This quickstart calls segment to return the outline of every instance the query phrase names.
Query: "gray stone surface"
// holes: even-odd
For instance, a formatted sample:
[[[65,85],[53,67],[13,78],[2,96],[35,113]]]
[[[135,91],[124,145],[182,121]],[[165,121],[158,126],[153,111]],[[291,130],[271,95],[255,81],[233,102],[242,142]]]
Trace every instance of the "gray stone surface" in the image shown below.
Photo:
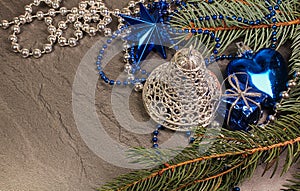
[[[100,37],[86,37],[80,42],[80,46],[73,48],[61,48],[56,45],[54,53],[46,55],[39,59],[24,59],[11,51],[10,46],[7,40],[8,31],[0,30],[0,123],[0,191],[57,191],[61,190],[80,191],[91,191],[120,174],[127,173],[129,169],[117,167],[103,160],[91,151],[81,137],[76,126],[72,109],[72,87],[77,68],[82,58]],[[113,115],[110,105],[111,88],[99,83],[96,90],[96,106],[99,118],[103,123],[109,135],[119,142],[134,146],[150,146],[149,140],[151,136],[134,135],[122,129]],[[277,191],[286,177],[290,177],[289,173],[280,179],[277,175],[270,180],[268,176],[261,178],[261,168],[259,168],[253,179],[245,183],[241,190],[250,191]],[[44,26],[40,20],[24,27],[24,31],[20,37],[20,43],[26,47],[35,46],[39,47],[47,36],[45,24]],[[31,0],[18,1],[14,0],[0,0],[0,19],[9,19],[22,13],[24,5]],[[142,106],[140,94],[133,94],[130,100],[130,104],[133,115],[140,120],[146,120],[147,118]],[[116,72],[121,71],[121,66],[117,61],[121,58],[117,56],[111,63],[117,63],[110,68],[108,74],[116,76]],[[106,2],[112,7],[122,7],[126,1],[112,0]],[[76,5],[78,1],[66,1],[62,4],[68,7]]]

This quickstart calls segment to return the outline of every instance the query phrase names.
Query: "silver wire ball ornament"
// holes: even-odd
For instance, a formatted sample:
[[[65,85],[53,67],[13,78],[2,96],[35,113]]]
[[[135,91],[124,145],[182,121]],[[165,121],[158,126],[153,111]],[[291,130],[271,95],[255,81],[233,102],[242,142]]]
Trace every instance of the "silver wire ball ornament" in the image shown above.
[[[147,112],[154,121],[170,129],[178,131],[188,131],[197,126],[207,126],[213,118],[219,102],[219,98],[221,94],[220,84],[215,75],[206,68],[204,60],[201,53],[191,47],[183,49],[177,52],[170,62],[161,65],[153,70],[146,82],[143,89],[143,100]]]

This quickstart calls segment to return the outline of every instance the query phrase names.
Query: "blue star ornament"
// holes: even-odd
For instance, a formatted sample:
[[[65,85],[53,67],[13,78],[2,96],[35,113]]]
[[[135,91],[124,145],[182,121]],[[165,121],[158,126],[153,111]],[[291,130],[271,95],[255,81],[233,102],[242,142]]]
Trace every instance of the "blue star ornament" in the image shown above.
[[[167,31],[165,26],[163,17],[162,17],[160,9],[155,8],[151,14],[150,10],[146,9],[142,3],[140,3],[140,17],[133,17],[125,15],[120,15],[130,26],[131,32],[125,39],[134,43],[135,43],[137,47],[135,53],[135,58],[137,63],[145,59],[152,50],[158,51],[163,59],[167,58],[165,46],[170,45],[170,35],[165,31]]]

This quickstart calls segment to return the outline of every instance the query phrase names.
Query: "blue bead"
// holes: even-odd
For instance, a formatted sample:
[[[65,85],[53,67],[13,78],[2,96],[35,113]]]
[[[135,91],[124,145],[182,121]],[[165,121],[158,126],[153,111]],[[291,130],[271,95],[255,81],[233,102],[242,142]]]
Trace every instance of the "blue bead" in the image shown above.
[[[214,54],[218,54],[218,50],[216,48],[213,52]]]
[[[105,43],[103,46],[104,50],[105,49],[108,47]]]
[[[100,50],[99,52],[100,54],[104,54],[104,50]]]
[[[212,32],[210,35],[212,39],[213,38],[214,40],[215,36],[215,33]]]
[[[196,29],[192,29],[191,31],[193,34],[197,33]]]
[[[221,46],[220,42],[219,44],[218,42],[216,45],[216,48],[220,48]]]
[[[219,40],[221,39],[217,37],[215,40],[217,42],[221,41]]]
[[[249,23],[250,25],[254,25],[255,24],[254,21],[250,21]]]
[[[241,22],[243,19],[240,17],[238,17],[237,21]]]
[[[277,41],[277,38],[272,38],[272,41],[275,42]]]
[[[213,20],[216,20],[217,18],[216,14],[215,16],[214,14],[212,17]]]
[[[260,20],[256,20],[256,24],[260,24],[262,22]]]
[[[175,46],[174,48],[175,50],[179,50],[179,46]]]
[[[96,65],[101,65],[101,61],[97,60],[96,63]]]
[[[238,18],[234,15],[233,17],[232,15],[232,19],[235,20]]]
[[[159,133],[158,129],[157,131],[156,129],[154,132],[153,130],[153,135],[157,136]]]
[[[119,81],[116,81],[117,86],[118,85],[121,85],[121,81],[117,80]]]
[[[248,20],[246,19],[244,19],[243,23],[248,24]]]
[[[219,19],[224,19],[224,16],[223,15],[219,15]]]
[[[209,34],[209,30],[204,30],[204,34]]]
[[[125,81],[124,80],[123,85],[127,86],[125,85],[128,85],[128,83],[129,82]]]
[[[266,16],[267,19],[271,19],[272,16],[269,14]]]
[[[185,29],[184,31],[185,33],[189,33],[191,31],[189,29]]]
[[[101,66],[97,66],[97,68],[100,72],[102,69],[102,67]]]
[[[158,138],[157,137],[153,137],[152,139],[152,143],[153,141],[154,143],[158,142]]]
[[[271,47],[272,48],[274,49],[278,46],[276,44],[272,44]]]
[[[274,31],[272,33],[273,36],[277,35],[277,33],[278,32]]]
[[[202,29],[198,29],[198,34],[200,34],[204,31]]]
[[[239,187],[235,187],[234,186],[233,191],[240,191],[240,188]]]
[[[189,136],[187,137],[191,136],[191,131],[187,131],[189,132],[186,132],[186,136]]]
[[[109,39],[107,41],[108,45],[109,44],[113,41]]]
[[[275,16],[276,14],[275,10],[274,12],[273,10],[270,14],[271,16]]]
[[[146,74],[146,70],[142,70],[141,72],[142,74]]]
[[[103,57],[100,55],[97,57],[98,60],[102,60]]]
[[[199,21],[203,21],[203,17],[199,17]]]
[[[273,24],[272,29],[276,30],[274,29],[277,29],[277,27],[278,26],[274,25]]]
[[[160,124],[159,124],[155,127],[160,130],[160,128],[161,130],[163,126]]]
[[[109,84],[112,85],[114,85],[114,80],[110,80]]]
[[[273,23],[277,22],[277,20],[278,19],[274,18],[272,20]]]
[[[208,0],[208,3],[213,3],[213,0]]]
[[[211,17],[207,16],[206,15],[205,20],[210,20],[210,18]]]
[[[270,6],[269,5],[268,10],[272,11],[270,10],[273,10],[273,8],[274,7]]]
[[[275,5],[274,8],[275,10],[279,10],[279,6],[277,5]]]
[[[191,137],[189,141],[190,145],[191,144],[195,142],[195,138],[193,137]]]
[[[153,144],[153,148],[156,148],[154,149],[158,148],[158,144],[154,143],[156,144]]]

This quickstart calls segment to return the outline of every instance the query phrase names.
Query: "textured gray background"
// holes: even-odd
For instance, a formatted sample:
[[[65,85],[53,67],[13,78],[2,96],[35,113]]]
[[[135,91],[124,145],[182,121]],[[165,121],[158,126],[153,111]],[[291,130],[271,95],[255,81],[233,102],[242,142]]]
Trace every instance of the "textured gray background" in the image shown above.
[[[8,31],[0,30],[0,84],[0,191],[41,191],[76,190],[90,191],[116,176],[129,171],[109,164],[98,157],[88,148],[81,138],[76,127],[72,111],[72,86],[77,68],[81,59],[99,37],[86,37],[80,42],[80,46],[75,48],[64,48],[56,47],[54,53],[44,56],[40,59],[24,59],[11,51],[10,46],[7,40]],[[100,83],[97,88],[96,105],[100,120],[105,124],[108,133],[115,139],[120,142],[132,145],[139,145],[150,146],[149,140],[150,136],[143,136],[132,135],[120,128],[112,113],[108,96],[112,89]],[[262,168],[258,168],[255,177],[241,187],[243,191],[278,191],[285,178],[290,177],[290,173],[281,178],[277,175],[272,179],[267,175],[261,179]],[[40,20],[24,27],[24,31],[21,35],[20,43],[27,47],[33,45],[39,47],[47,36],[46,28]],[[0,5],[0,19],[9,19],[22,13],[24,7],[30,0],[19,1],[15,0],[1,0]],[[135,93],[131,100],[132,110],[136,118],[145,119],[145,113],[141,105],[141,97]],[[105,2],[111,7],[122,7],[127,1],[112,0]],[[114,75],[114,71],[121,71],[121,66],[116,57],[115,64],[111,69],[110,75]],[[65,0],[62,4],[68,7],[76,6],[79,1]]]

